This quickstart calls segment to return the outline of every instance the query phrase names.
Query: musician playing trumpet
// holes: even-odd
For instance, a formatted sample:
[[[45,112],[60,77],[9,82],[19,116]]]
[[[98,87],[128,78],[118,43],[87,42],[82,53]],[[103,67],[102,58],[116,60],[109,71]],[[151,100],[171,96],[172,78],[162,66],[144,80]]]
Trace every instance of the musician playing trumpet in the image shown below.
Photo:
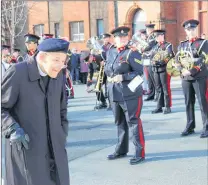
[[[200,21],[191,19],[184,22],[183,24],[188,40],[182,41],[178,47],[178,51],[176,55],[176,62],[175,66],[180,70],[182,79],[182,86],[185,98],[187,120],[186,129],[182,132],[181,136],[186,136],[194,133],[195,125],[195,112],[194,108],[195,104],[195,94],[198,100],[201,112],[203,125],[203,129],[200,137],[203,138],[208,137],[208,101],[206,98],[207,83],[206,83],[208,76],[208,71],[206,67],[206,63],[208,56],[208,41],[197,37],[197,27]]]
[[[171,97],[170,80],[170,76],[167,72],[166,67],[170,59],[174,57],[174,54],[172,44],[166,41],[165,40],[165,30],[154,30],[154,33],[156,37],[157,44],[154,48],[154,52],[152,54],[152,61],[154,76],[156,86],[156,90],[158,94],[157,106],[155,110],[152,111],[152,114],[164,112],[162,113],[166,114],[171,113],[171,108],[170,108],[172,104]],[[164,110],[161,109],[164,107]]]

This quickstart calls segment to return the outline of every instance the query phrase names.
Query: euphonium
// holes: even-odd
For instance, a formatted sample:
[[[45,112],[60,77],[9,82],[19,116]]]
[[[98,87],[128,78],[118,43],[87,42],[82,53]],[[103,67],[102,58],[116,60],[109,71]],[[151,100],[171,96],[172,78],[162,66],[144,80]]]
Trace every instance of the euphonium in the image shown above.
[[[142,49],[144,49],[148,46],[148,42],[141,38],[140,33],[135,33],[132,37],[131,41],[133,45],[134,44],[138,50],[139,51],[140,51],[141,53]]]

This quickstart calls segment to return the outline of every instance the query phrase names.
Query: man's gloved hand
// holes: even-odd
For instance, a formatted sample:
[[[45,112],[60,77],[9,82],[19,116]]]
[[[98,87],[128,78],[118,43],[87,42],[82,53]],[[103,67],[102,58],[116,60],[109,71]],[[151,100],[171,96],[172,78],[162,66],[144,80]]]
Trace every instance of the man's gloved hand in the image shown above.
[[[9,138],[10,140],[10,145],[16,144],[19,151],[20,149],[21,151],[22,146],[26,149],[28,150],[29,148],[29,144],[28,146],[29,140],[29,136],[27,134],[26,135],[24,131],[21,127],[17,127],[11,134]]]

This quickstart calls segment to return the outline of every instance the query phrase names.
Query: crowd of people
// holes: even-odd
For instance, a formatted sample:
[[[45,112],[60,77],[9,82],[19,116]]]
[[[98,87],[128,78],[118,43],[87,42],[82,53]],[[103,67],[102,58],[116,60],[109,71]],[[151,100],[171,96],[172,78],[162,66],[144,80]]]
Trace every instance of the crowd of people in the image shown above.
[[[42,184],[53,185],[69,185],[69,174],[67,156],[65,148],[68,131],[67,106],[67,95],[74,98],[73,85],[84,83],[89,87],[93,85],[92,81],[95,70],[99,71],[95,88],[97,100],[101,103],[95,109],[107,108],[107,99],[114,116],[114,121],[118,131],[118,141],[114,152],[107,156],[107,160],[113,160],[126,156],[129,150],[129,129],[132,133],[132,140],[135,147],[133,156],[128,163],[132,165],[138,164],[145,160],[145,139],[143,131],[141,116],[143,104],[143,95],[147,94],[145,101],[155,100],[157,102],[152,114],[170,114],[172,103],[170,81],[172,73],[167,70],[167,66],[171,63],[171,70],[177,70],[181,77],[186,109],[187,122],[184,130],[181,134],[182,137],[194,134],[195,124],[195,95],[198,100],[202,117],[203,128],[200,137],[208,138],[208,41],[197,36],[197,28],[200,21],[191,19],[186,21],[182,25],[187,36],[187,40],[181,41],[175,54],[171,43],[165,40],[166,30],[154,30],[155,24],[146,24],[146,29],[139,31],[138,37],[129,39],[130,28],[125,26],[117,27],[110,32],[102,35],[103,43],[101,50],[95,52],[93,47],[88,51],[78,52],[76,48],[69,49],[70,42],[65,38],[53,38],[53,34],[45,34],[40,43],[40,37],[33,34],[25,34],[25,41],[27,53],[23,58],[24,63],[16,50],[11,56],[9,46],[2,46],[2,66],[4,66],[2,75],[2,133],[6,140],[6,185],[38,185]],[[147,79],[148,91],[144,91],[141,78]],[[109,41],[113,35],[113,44]]]

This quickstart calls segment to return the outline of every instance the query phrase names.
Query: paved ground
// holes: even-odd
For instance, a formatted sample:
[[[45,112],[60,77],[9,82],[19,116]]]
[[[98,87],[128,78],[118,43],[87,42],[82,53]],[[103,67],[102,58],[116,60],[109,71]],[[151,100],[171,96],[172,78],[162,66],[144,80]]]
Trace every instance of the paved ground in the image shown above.
[[[129,165],[128,161],[135,151],[130,141],[130,148],[128,156],[125,158],[113,161],[107,161],[106,156],[114,151],[116,140],[116,127],[113,122],[112,112],[104,110],[94,111],[93,108],[96,102],[94,93],[87,94],[85,90],[85,86],[81,85],[75,86],[75,92],[76,96],[74,100],[69,100],[68,117],[70,122],[67,148],[71,181],[71,185],[207,185],[208,161],[208,144],[207,139],[200,139],[199,135],[202,128],[202,123],[198,105],[196,105],[196,117],[197,123],[196,134],[192,136],[183,138],[180,137],[180,132],[184,129],[186,120],[185,111],[184,100],[180,86],[180,80],[172,80],[172,85],[173,103],[172,114],[166,115],[161,114],[153,115],[149,113],[155,108],[155,102],[144,102],[144,106],[142,112],[142,117],[146,143],[146,161],[141,164],[133,166]]]

